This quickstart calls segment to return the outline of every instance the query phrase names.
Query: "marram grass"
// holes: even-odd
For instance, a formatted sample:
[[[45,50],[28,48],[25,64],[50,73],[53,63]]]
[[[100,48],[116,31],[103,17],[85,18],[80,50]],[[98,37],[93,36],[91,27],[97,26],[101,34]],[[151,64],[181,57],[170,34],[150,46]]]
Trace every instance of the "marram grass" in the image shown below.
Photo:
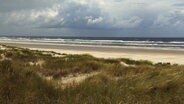
[[[38,51],[32,51],[28,49],[25,49],[13,47],[8,47],[8,51],[0,50],[1,57],[0,58],[0,104],[184,104],[184,66],[179,65],[163,64],[162,63],[154,64],[148,61],[136,61],[128,59],[101,59],[93,57],[89,55],[74,55],[60,54],[52,52],[48,52],[48,54],[42,54],[46,52]],[[60,79],[72,74],[74,75],[81,74],[81,75],[93,73],[98,71],[98,74],[89,77],[80,83],[63,88],[57,87],[60,86],[53,83],[53,82]],[[47,77],[53,77],[53,79],[49,81],[45,79]],[[53,57],[53,54],[61,55],[61,57]],[[131,66],[125,66],[120,62],[123,62]],[[43,77],[38,76],[41,74]]]

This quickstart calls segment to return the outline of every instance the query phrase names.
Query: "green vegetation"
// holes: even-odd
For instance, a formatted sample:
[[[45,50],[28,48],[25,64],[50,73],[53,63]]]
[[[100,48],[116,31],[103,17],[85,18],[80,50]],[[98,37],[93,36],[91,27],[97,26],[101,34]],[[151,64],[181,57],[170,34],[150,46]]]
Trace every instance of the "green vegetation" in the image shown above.
[[[140,60],[141,61],[136,61],[128,59],[100,59],[86,54],[84,55],[73,55],[61,54],[53,52],[37,51],[32,51],[28,49],[19,48],[15,47],[11,47],[3,46],[8,48],[5,50],[0,50],[0,104],[184,104],[184,66],[178,65],[172,65],[168,63],[162,63],[154,64],[148,61]],[[67,78],[72,75],[77,78],[78,75],[89,75],[98,71],[98,73],[88,77],[79,83],[73,83],[63,87],[64,83],[57,84],[54,82],[62,81],[63,78]],[[125,66],[121,63],[125,63],[131,66]],[[54,57],[55,54],[60,55],[60,57]],[[50,80],[46,79],[50,76]]]
[[[145,60],[139,60],[139,61],[127,59],[125,58],[123,58],[119,59],[127,64],[132,65],[152,65],[152,62]]]

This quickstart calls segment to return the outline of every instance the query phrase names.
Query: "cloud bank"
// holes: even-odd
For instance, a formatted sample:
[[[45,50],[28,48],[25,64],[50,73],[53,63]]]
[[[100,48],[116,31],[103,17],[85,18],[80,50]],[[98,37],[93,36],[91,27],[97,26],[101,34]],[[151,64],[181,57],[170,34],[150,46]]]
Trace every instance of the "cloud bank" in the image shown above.
[[[152,37],[157,36],[164,37],[162,36],[180,37],[184,37],[184,0],[161,0],[157,1],[153,0],[48,0],[31,0],[27,1],[21,0],[0,0],[1,4],[0,5],[0,34],[21,35],[27,34],[31,35],[49,35],[82,36],[119,36]]]

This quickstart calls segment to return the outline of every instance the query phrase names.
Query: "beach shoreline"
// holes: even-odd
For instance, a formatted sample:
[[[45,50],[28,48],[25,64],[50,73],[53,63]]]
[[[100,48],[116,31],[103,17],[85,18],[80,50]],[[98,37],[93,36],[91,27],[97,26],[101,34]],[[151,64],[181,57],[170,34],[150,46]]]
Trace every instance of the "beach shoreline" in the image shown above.
[[[129,58],[135,60],[148,60],[154,62],[152,63],[157,63],[161,62],[163,63],[180,64],[184,65],[184,49],[180,49],[176,48],[177,49],[171,48],[172,49],[166,48],[159,48],[141,47],[124,47],[104,46],[100,46],[78,45],[60,44],[43,43],[39,43],[35,42],[34,43],[28,42],[21,42],[1,41],[0,44],[11,46],[21,47],[24,48],[28,48],[32,50],[52,51],[59,52],[57,53],[76,54],[89,54],[98,58]]]

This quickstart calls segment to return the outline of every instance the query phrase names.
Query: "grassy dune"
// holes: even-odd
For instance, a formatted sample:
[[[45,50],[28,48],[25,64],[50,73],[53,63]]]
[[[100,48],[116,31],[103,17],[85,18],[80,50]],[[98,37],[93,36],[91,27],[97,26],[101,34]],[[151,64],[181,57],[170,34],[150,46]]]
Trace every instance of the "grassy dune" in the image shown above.
[[[28,49],[19,48],[6,46],[2,46],[6,49],[0,49],[0,104],[184,104],[184,66],[180,65],[172,65],[168,63],[164,63],[152,64],[151,62],[142,60],[138,61],[127,59],[119,58],[121,59],[101,59],[88,55],[73,55],[61,54],[53,52],[36,51],[32,51]],[[74,81],[70,81],[67,83],[61,83],[69,79],[79,78],[85,76],[80,82]]]

